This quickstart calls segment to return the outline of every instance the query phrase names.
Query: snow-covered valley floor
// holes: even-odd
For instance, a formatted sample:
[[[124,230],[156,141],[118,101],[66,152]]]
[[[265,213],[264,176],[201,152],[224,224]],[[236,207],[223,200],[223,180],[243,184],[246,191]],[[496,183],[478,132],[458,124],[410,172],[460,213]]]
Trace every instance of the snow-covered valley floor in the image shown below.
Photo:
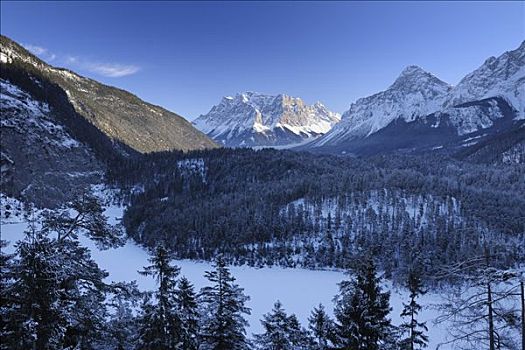
[[[296,314],[303,326],[307,327],[308,317],[314,307],[321,303],[332,313],[333,309],[332,299],[338,293],[338,283],[346,277],[343,271],[324,271],[300,269],[288,269],[276,267],[268,268],[253,268],[246,266],[232,266],[231,270],[239,285],[245,289],[245,293],[251,298],[247,306],[251,307],[251,315],[247,317],[249,324],[248,334],[258,333],[262,331],[260,320],[264,314],[270,311],[275,301],[280,300],[288,313]],[[150,290],[156,288],[153,279],[142,276],[136,272],[148,264],[148,251],[129,240],[125,246],[115,249],[101,251],[88,238],[82,238],[82,244],[90,248],[92,255],[99,265],[109,273],[108,279],[112,281],[129,281],[136,280],[141,290]],[[425,306],[420,318],[427,321],[429,329],[429,349],[435,349],[438,345],[446,340],[446,324],[434,325],[433,321],[437,315],[436,311],[430,307],[441,300],[439,294],[429,292],[420,299],[420,303]],[[209,262],[199,262],[187,260],[176,260],[176,264],[181,267],[181,273],[193,282],[197,290],[206,285],[207,281],[204,277],[204,272],[212,267]],[[12,244],[22,238],[26,225],[21,216],[11,218],[6,220],[2,214],[1,235],[2,239],[12,243],[5,249],[10,253],[13,249]],[[408,291],[400,289],[392,289],[388,283],[384,286],[391,290],[391,304],[392,308],[391,317],[394,324],[399,324],[401,320],[399,316],[403,302],[407,302]],[[122,208],[115,206],[110,206],[106,211],[111,223],[117,223],[123,212]],[[453,349],[453,347],[440,347],[440,349]]]

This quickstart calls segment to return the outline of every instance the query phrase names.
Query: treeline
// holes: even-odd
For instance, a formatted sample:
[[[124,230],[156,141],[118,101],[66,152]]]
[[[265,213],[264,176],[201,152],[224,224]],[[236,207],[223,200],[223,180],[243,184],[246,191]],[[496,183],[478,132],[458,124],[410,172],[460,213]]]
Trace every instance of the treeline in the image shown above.
[[[488,242],[500,252],[499,263],[508,267],[525,260],[525,254],[518,248],[525,243],[524,237],[525,189],[525,168],[521,166],[484,166],[456,161],[439,155],[381,156],[364,159],[270,150],[221,149],[188,153],[167,152],[146,155],[114,164],[107,179],[122,190],[122,200],[130,204],[123,219],[128,233],[139,242],[151,247],[164,240],[178,257],[211,260],[220,252],[230,262],[235,264],[346,268],[353,257],[363,251],[371,251],[380,258],[380,268],[400,282],[406,275],[408,263],[416,252],[423,252],[427,268],[425,274],[432,275],[436,266],[457,261],[462,257],[480,254],[483,243]],[[454,200],[458,207],[445,212],[435,207]],[[328,201],[334,203],[329,217],[321,206]],[[289,205],[300,200],[318,209],[307,211],[304,205]],[[407,208],[407,201],[417,200],[416,208]],[[372,199],[372,193],[386,193],[386,197]]]

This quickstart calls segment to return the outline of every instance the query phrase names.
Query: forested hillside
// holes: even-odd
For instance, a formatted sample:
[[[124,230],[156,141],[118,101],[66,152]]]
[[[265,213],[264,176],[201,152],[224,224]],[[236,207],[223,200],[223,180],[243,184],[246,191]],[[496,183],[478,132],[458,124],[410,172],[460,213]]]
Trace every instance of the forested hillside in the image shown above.
[[[383,156],[364,159],[267,150],[262,151],[221,149],[203,152],[151,154],[115,163],[108,176],[110,181],[124,189],[122,199],[130,202],[123,221],[129,234],[138,241],[151,247],[164,240],[180,258],[211,259],[219,252],[235,264],[298,266],[313,268],[350,266],[354,257],[363,251],[371,251],[380,261],[381,268],[394,278],[401,277],[414,260],[423,261],[429,276],[442,266],[482,253],[488,247],[495,257],[495,263],[507,267],[523,261],[524,230],[525,196],[515,194],[525,194],[525,168],[521,165],[488,166],[458,161],[441,156]]]
[[[218,147],[215,143],[195,128],[186,120],[182,117],[161,107],[146,102],[134,95],[124,90],[103,84],[66,69],[53,67],[32,54],[17,43],[2,35],[0,39],[0,46],[2,54],[1,68],[1,77],[15,83],[25,75],[46,83],[46,89],[50,84],[54,90],[60,89],[65,94],[65,101],[71,105],[72,110],[67,113],[75,112],[76,116],[84,119],[113,141],[123,144],[138,152],[152,152],[162,150],[189,150],[211,148]]]

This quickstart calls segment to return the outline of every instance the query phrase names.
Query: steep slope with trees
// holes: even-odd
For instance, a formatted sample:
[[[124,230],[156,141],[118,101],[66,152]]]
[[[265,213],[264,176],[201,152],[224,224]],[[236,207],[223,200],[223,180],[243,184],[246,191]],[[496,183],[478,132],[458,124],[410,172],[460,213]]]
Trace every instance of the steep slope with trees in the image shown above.
[[[111,139],[126,145],[139,152],[150,152],[168,150],[191,150],[217,147],[215,143],[180,116],[162,108],[143,101],[129,92],[102,84],[94,80],[86,78],[68,70],[53,67],[44,62],[7,37],[0,36],[0,48],[3,55],[2,65],[2,74],[17,70],[57,85],[66,92],[69,102],[73,105],[76,112],[104,133]]]

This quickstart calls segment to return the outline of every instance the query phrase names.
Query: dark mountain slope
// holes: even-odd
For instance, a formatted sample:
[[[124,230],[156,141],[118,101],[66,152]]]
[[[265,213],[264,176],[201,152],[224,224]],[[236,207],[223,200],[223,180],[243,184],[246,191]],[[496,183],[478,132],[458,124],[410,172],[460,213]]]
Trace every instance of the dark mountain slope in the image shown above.
[[[73,107],[67,105],[67,97],[63,91],[55,85],[48,85],[32,76],[24,82],[20,74],[17,85],[5,79],[0,79],[1,96],[0,101],[0,112],[2,116],[0,145],[1,153],[1,192],[32,203],[39,207],[54,207],[74,198],[77,193],[92,184],[101,182],[105,167],[102,159],[109,160],[114,154],[114,144],[101,132],[75,113]],[[88,146],[88,144],[96,145],[96,149]]]
[[[479,163],[494,164],[502,163],[507,164],[525,164],[525,120],[517,121],[515,125],[507,130],[484,140],[476,144],[459,151],[455,156],[457,158]]]
[[[147,103],[130,93],[117,88],[108,86],[65,69],[54,68],[36,57],[19,45],[5,36],[0,36],[0,48],[3,55],[2,70],[6,70],[8,66],[15,66],[19,69],[40,77],[58,85],[63,89],[77,112],[112,139],[121,142],[126,145],[141,153],[168,150],[192,150],[218,147],[217,145],[183,118],[158,106]]]

